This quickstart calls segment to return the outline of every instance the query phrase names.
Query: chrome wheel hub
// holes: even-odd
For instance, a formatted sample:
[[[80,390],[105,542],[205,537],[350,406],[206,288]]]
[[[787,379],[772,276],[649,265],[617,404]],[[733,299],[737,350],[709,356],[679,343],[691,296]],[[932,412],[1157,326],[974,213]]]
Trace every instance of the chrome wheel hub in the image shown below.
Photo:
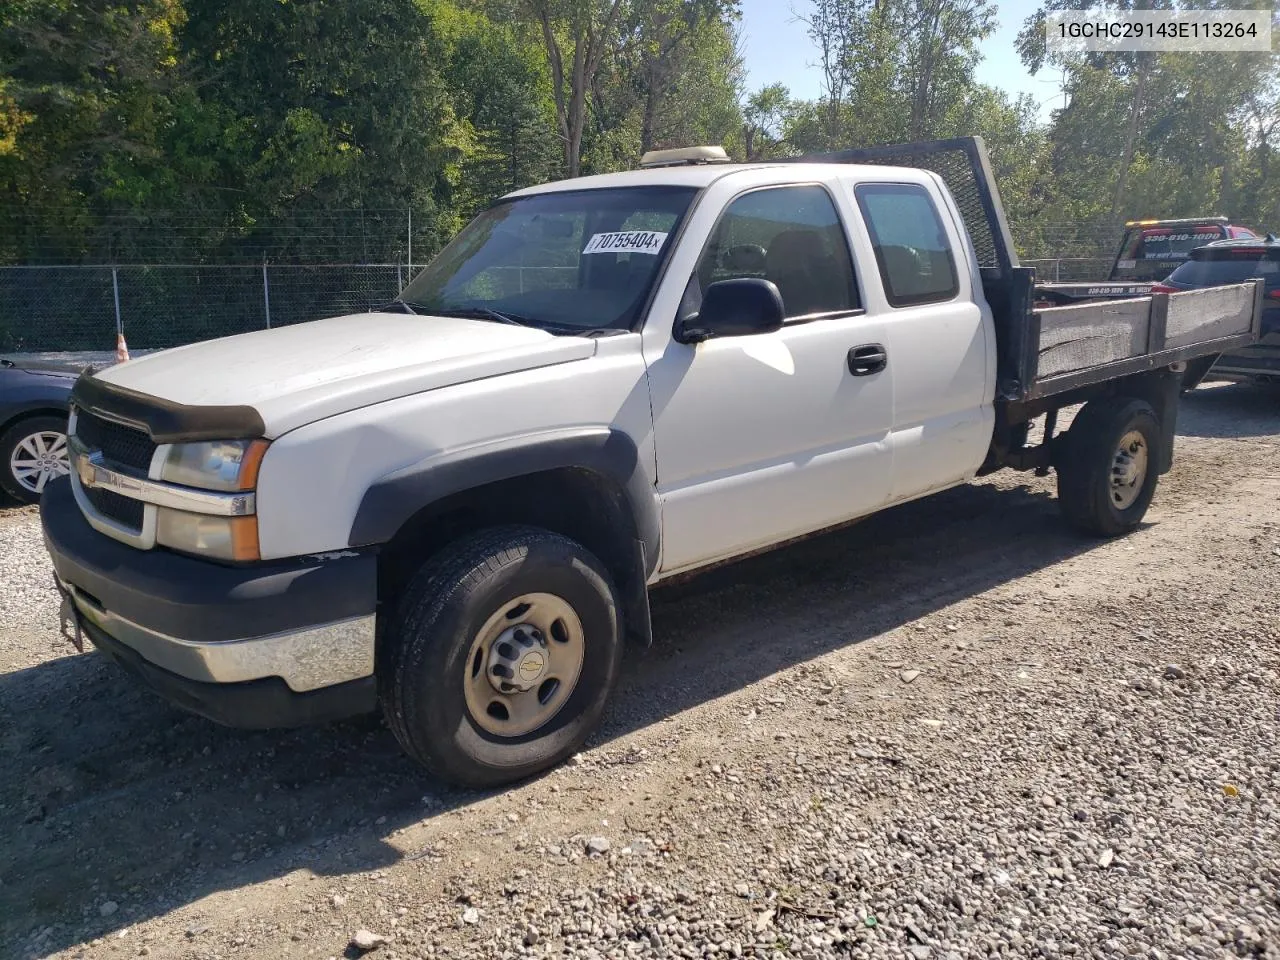
[[[32,493],[40,494],[50,479],[70,473],[66,435],[51,431],[41,431],[30,435],[19,441],[11,454],[9,466],[11,474],[22,487]]]
[[[1144,484],[1149,462],[1148,449],[1143,435],[1137,431],[1130,431],[1121,438],[1114,455],[1110,484],[1110,494],[1112,502],[1119,510],[1127,509],[1138,499]]]
[[[474,722],[488,733],[504,737],[521,737],[546,725],[568,701],[580,676],[585,652],[585,640],[581,622],[573,608],[563,599],[552,594],[537,593],[518,596],[500,606],[476,634],[469,652],[464,687],[466,704]]]
[[[534,627],[523,624],[502,632],[492,646],[489,655],[489,668],[486,672],[489,682],[498,693],[527,692],[537,686],[539,681],[546,675],[549,661],[545,637]]]

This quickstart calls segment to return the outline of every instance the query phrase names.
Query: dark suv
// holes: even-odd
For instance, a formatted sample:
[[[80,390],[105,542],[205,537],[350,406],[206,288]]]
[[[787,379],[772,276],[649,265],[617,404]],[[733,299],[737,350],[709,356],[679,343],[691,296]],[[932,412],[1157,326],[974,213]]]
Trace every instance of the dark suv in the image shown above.
[[[1205,244],[1225,239],[1252,239],[1257,235],[1247,228],[1230,224],[1226,217],[1204,217],[1184,219],[1129,221],[1109,277],[1110,281],[1159,281],[1188,259],[1192,250]]]
[[[1190,251],[1190,258],[1175,269],[1163,282],[1155,285],[1152,291],[1172,293],[1192,289],[1238,283],[1255,278],[1264,279],[1264,310],[1261,320],[1261,340],[1237,353],[1222,355],[1211,368],[1211,376],[1235,380],[1280,380],[1280,242],[1271,234],[1261,239],[1217,241]]]

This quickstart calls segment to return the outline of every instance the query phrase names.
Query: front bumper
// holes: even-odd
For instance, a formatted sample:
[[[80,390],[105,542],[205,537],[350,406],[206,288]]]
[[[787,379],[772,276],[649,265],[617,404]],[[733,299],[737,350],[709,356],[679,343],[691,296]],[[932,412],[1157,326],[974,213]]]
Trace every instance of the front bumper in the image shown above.
[[[67,477],[47,485],[40,507],[44,536],[60,586],[69,596],[82,626],[95,645],[172,702],[222,723],[255,728],[296,725],[372,711],[377,706],[373,677],[377,562],[373,554],[348,552],[329,558],[314,557],[232,568],[160,550],[139,550],[106,537],[90,527],[74,500]]]

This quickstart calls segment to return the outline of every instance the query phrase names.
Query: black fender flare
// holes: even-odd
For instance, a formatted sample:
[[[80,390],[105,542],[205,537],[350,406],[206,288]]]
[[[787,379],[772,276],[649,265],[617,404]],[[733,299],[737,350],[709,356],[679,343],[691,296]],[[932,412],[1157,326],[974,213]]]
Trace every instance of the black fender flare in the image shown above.
[[[537,434],[435,457],[391,473],[373,483],[366,491],[355,513],[348,541],[351,547],[365,547],[389,542],[410,518],[437,501],[487,484],[556,469],[576,468],[595,472],[613,481],[623,492],[634,528],[632,535],[643,547],[645,578],[653,574],[660,555],[661,519],[656,493],[643,468],[636,443],[628,434],[610,427],[584,427]]]

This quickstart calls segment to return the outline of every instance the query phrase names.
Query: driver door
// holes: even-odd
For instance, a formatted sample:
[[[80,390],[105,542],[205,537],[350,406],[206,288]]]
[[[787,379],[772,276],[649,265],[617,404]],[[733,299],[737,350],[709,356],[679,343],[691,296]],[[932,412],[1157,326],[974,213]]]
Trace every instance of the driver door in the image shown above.
[[[681,311],[694,312],[708,283],[736,277],[764,277],[779,286],[787,318],[782,328],[774,333],[714,339],[694,345],[676,343],[669,335],[673,314],[655,311],[645,332],[663,525],[663,576],[792,538],[871,511],[887,501],[892,485],[892,366],[857,372],[850,353],[888,343],[884,324],[866,315],[842,214],[826,184],[763,186],[735,196],[711,226],[694,268],[667,281],[687,283]],[[713,205],[709,195],[702,207],[720,210],[725,200]],[[722,181],[708,192],[735,189]]]

